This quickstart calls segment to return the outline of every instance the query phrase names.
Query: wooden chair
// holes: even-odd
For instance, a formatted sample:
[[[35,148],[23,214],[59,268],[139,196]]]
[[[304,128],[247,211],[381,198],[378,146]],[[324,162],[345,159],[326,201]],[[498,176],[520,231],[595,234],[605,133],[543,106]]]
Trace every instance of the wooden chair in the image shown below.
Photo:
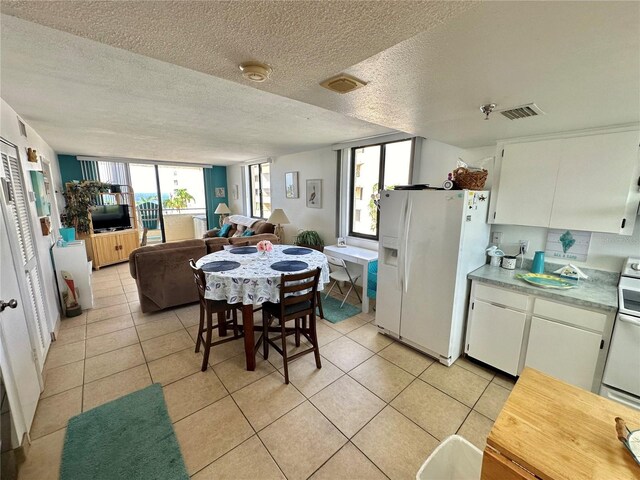
[[[289,383],[288,362],[313,351],[317,368],[321,368],[321,363],[316,330],[317,289],[321,270],[319,268],[313,271],[303,273],[287,275],[281,275],[280,294],[280,303],[265,302],[262,306],[263,318],[263,332],[262,337],[264,359],[268,358],[270,345],[283,356],[285,383]],[[304,335],[313,347],[289,356],[287,352],[287,336],[294,334],[296,339],[296,345],[300,346],[300,335]],[[279,320],[280,327],[271,327],[275,317]],[[280,332],[279,336],[271,338],[269,332]],[[294,321],[294,327],[286,327],[287,322]],[[276,344],[279,339],[281,345]],[[306,321],[307,317],[309,321],[308,326]]]
[[[217,345],[238,339],[243,336],[238,325],[237,318],[237,310],[242,304],[235,304],[231,305],[224,301],[218,301],[205,298],[206,282],[205,274],[201,268],[196,267],[194,260],[190,259],[189,263],[193,273],[195,282],[198,289],[200,307],[199,328],[196,343],[195,352],[199,352],[201,344],[204,345],[204,356],[201,370],[206,372],[211,347]],[[212,318],[215,312],[217,315],[217,327],[219,330],[220,337],[226,337],[226,332],[227,324],[230,323],[233,330],[233,336],[228,337],[212,342],[213,323]],[[233,317],[229,320],[224,316],[230,310]]]

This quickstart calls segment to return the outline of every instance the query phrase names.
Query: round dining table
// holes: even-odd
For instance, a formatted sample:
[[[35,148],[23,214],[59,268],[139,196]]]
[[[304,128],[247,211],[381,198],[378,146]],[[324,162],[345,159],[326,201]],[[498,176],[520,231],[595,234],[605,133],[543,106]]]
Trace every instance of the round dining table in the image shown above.
[[[267,253],[259,252],[255,246],[229,247],[223,250],[206,255],[197,261],[195,265],[204,271],[206,280],[205,299],[220,300],[233,304],[241,303],[247,371],[254,371],[256,366],[255,355],[254,321],[253,316],[254,308],[265,302],[279,303],[281,275],[307,272],[320,267],[321,271],[318,287],[319,292],[329,281],[329,268],[326,256],[322,253],[312,249],[288,245],[273,245],[273,250]],[[220,336],[226,335],[225,328],[220,328]]]

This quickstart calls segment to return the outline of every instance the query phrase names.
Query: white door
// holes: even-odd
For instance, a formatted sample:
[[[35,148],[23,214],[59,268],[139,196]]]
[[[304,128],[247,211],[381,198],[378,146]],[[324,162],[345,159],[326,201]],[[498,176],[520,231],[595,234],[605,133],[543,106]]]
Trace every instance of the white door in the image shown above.
[[[24,303],[24,311],[30,331],[32,344],[37,361],[38,371],[42,371],[46,355],[51,339],[47,326],[42,287],[41,274],[36,253],[36,246],[33,229],[30,221],[27,194],[16,147],[0,139],[0,152],[2,164],[1,176],[2,180],[2,212],[7,232],[13,265],[17,274],[17,280]]]
[[[595,370],[600,350],[602,335],[566,325],[546,320],[533,316],[531,322],[525,365],[539,370],[569,383],[590,391],[593,386]]]
[[[446,359],[450,356],[450,344],[458,255],[460,242],[463,200],[463,196],[457,192],[429,191],[410,192],[408,210],[409,220],[405,231],[406,249],[402,259],[404,274],[404,278],[401,323],[401,336]]]
[[[18,280],[12,260],[12,254],[9,244],[4,216],[0,214],[0,300],[7,303],[11,300],[15,300],[17,304],[16,308],[5,308],[0,314],[0,363],[10,404],[17,437],[21,443],[24,433],[29,431],[35,412],[41,389],[40,377],[33,356],[33,351],[23,302],[18,285]]]
[[[478,300],[474,300],[471,307],[467,337],[466,353],[474,358],[515,376],[519,375],[519,367],[526,317],[525,313],[489,304]]]
[[[561,161],[560,144],[561,140],[551,140],[505,145],[500,163],[494,217],[489,219],[491,223],[548,227],[551,215],[558,169]]]
[[[584,136],[564,139],[559,147],[562,153],[562,161],[559,168],[550,224],[550,228],[563,228],[621,234],[623,218],[629,234],[634,230],[631,222],[635,221],[635,213],[625,218],[630,187],[637,186],[638,147],[640,136],[637,131],[631,131],[597,135]]]
[[[376,303],[376,325],[386,329],[396,336],[400,336],[400,316],[402,301],[402,291],[403,273],[401,267],[401,258],[404,247],[404,239],[403,232],[406,222],[407,192],[401,191],[386,191],[381,194],[380,207],[379,248],[378,265],[378,281]]]

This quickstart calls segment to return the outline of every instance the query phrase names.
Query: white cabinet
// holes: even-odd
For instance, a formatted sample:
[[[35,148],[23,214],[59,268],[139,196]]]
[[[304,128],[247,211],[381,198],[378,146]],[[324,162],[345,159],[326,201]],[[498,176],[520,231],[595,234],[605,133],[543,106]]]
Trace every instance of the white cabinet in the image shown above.
[[[519,365],[521,357],[521,351],[526,319],[526,314],[505,307],[493,305],[479,300],[473,300],[467,332],[466,353],[471,356],[510,374],[515,376],[519,374]]]
[[[525,366],[535,368],[569,383],[596,392],[600,385],[606,356],[606,346],[612,330],[614,312],[605,312],[579,307],[565,303],[473,281],[465,344],[465,354],[514,376],[519,375]]]
[[[640,195],[637,187],[640,168],[638,153],[640,134],[637,130],[516,143],[504,144],[497,172],[496,185],[492,197],[491,223],[560,228],[631,235],[634,227]]]
[[[531,322],[525,365],[542,371],[571,384],[578,386],[587,390],[591,390],[594,382],[594,376],[599,357],[602,334],[592,332],[533,316]]]

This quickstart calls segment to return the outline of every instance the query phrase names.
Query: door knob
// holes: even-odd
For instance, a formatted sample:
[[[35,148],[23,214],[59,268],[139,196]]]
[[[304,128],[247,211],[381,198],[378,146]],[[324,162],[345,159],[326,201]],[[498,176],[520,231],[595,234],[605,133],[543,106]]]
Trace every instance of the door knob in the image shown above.
[[[11,299],[9,302],[5,302],[1,300],[0,301],[0,312],[3,312],[7,307],[10,308],[14,309],[17,307],[18,303],[15,299]]]

